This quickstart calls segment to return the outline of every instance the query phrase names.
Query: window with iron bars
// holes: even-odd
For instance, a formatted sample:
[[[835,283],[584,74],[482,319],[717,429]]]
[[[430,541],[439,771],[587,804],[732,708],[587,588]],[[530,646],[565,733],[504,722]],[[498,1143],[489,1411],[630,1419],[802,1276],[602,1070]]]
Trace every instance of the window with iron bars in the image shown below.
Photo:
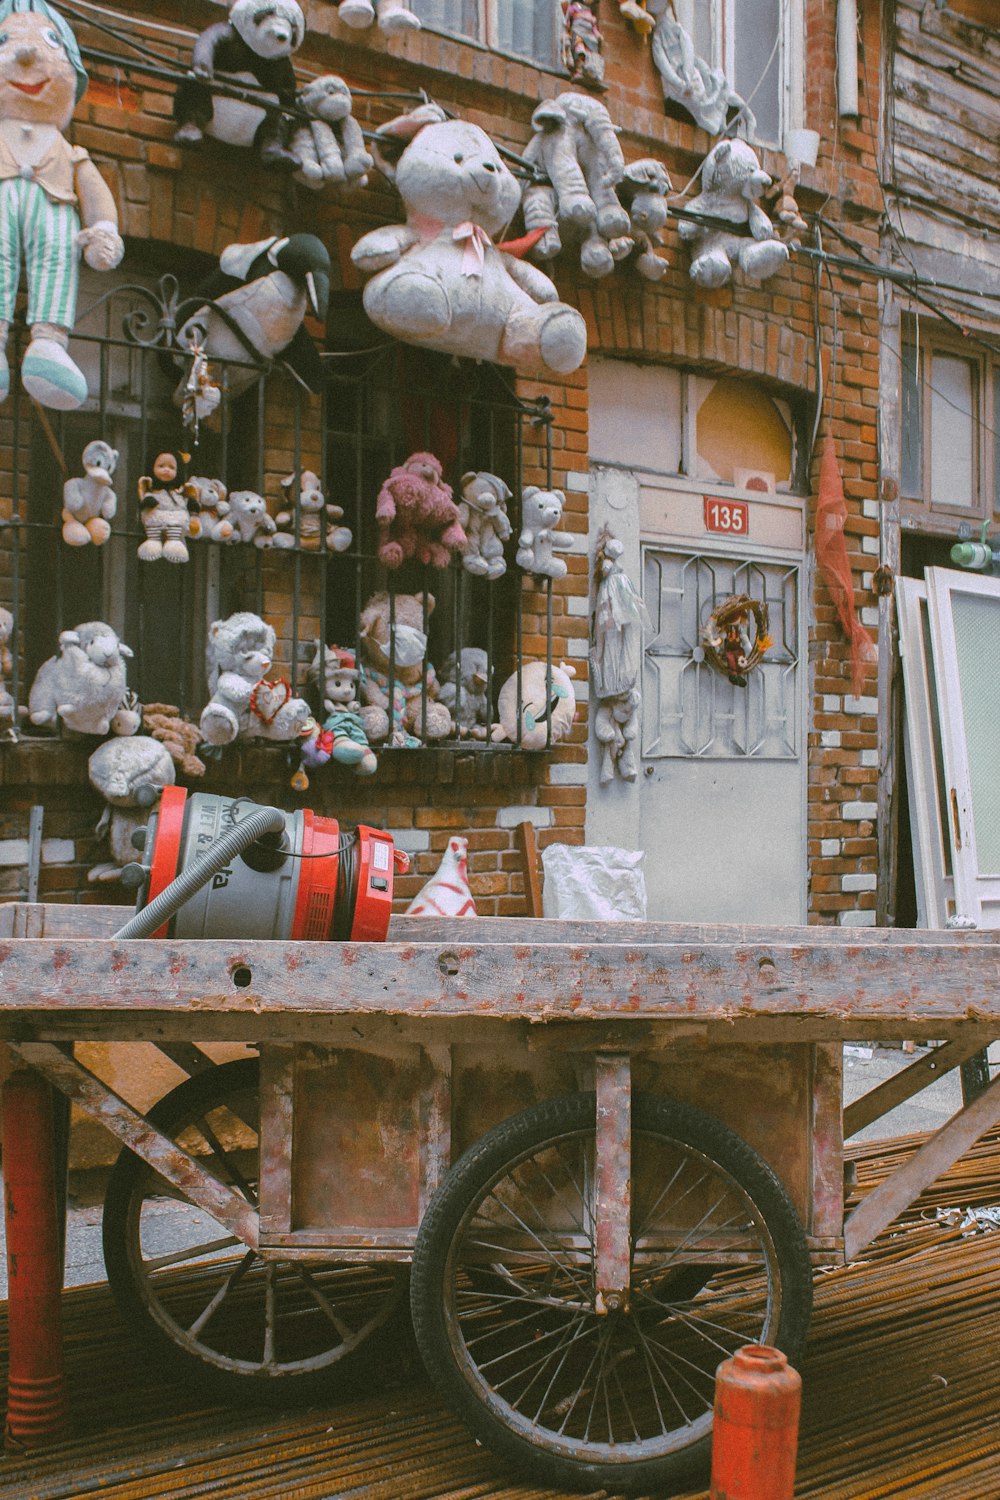
[[[322,708],[308,671],[319,645],[358,649],[360,612],[374,592],[388,590],[391,619],[401,592],[421,598],[429,659],[437,668],[467,645],[487,652],[490,717],[495,717],[497,690],[523,659],[526,628],[537,660],[539,634],[551,668],[553,628],[552,582],[524,575],[514,562],[523,483],[552,484],[551,410],[548,398],[521,399],[506,369],[452,359],[379,338],[353,293],[335,297],[328,324],[337,334],[323,354],[323,381],[318,400],[280,360],[264,368],[249,354],[238,370],[213,361],[211,373],[224,392],[219,413],[195,434],[181,426],[180,394],[190,358],[176,343],[177,330],[198,301],[181,298],[174,276],[136,275],[126,270],[109,293],[106,277],[86,279],[71,353],[88,375],[91,398],[77,413],[45,411],[23,397],[16,379],[0,419],[0,597],[14,615],[13,668],[6,685],[21,706],[40,663],[57,653],[59,632],[90,619],[105,619],[134,652],[128,683],[142,702],[169,702],[195,720],[209,697],[204,657],[209,623],[241,609],[261,614],[277,631],[276,664],[269,676],[287,676],[292,691]],[[279,481],[306,468],[318,473],[327,501],[342,506],[354,542],[342,553],[302,547],[296,522],[295,546],[284,551],[189,539],[189,563],[142,562],[138,482],[162,450],[189,455],[186,472],[267,495],[271,513],[288,505]],[[392,574],[377,559],[375,497],[391,469],[419,449],[436,453],[458,498],[463,473],[485,470],[503,477],[512,491],[506,573],[496,581],[473,577],[456,558],[446,570],[408,563]],[[109,539],[101,546],[70,547],[60,534],[64,479],[82,473],[81,450],[98,436],[120,451],[115,483],[118,504]],[[230,401],[225,392],[254,364],[252,388]],[[11,367],[17,371],[27,331],[14,326]],[[460,740],[463,749],[502,749],[487,738]],[[20,735],[37,732],[22,719]],[[396,668],[390,657],[390,698]]]

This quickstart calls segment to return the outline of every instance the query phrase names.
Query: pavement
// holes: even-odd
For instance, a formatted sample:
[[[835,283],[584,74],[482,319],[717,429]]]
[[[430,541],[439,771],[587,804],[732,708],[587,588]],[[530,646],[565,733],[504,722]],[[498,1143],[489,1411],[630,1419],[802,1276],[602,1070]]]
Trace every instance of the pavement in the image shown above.
[[[938,1129],[961,1105],[960,1073],[956,1070],[927,1087],[920,1095],[890,1112],[854,1137],[857,1142]],[[106,1280],[101,1243],[101,1202],[89,1191],[85,1201],[71,1192],[67,1229],[65,1286],[72,1287]],[[899,1048],[881,1048],[865,1044],[845,1045],[844,1068],[844,1096],[845,1104],[864,1094],[917,1059],[927,1050],[918,1043],[914,1054],[905,1053]],[[189,1243],[190,1216],[199,1212],[191,1206],[170,1202],[162,1206],[163,1223],[157,1226],[157,1251],[163,1252]],[[7,1296],[7,1266],[5,1252],[0,1258],[0,1300]],[[1000,1042],[990,1048],[991,1069],[995,1073],[1000,1067]],[[0,1247],[3,1243],[2,1223],[0,1219]]]

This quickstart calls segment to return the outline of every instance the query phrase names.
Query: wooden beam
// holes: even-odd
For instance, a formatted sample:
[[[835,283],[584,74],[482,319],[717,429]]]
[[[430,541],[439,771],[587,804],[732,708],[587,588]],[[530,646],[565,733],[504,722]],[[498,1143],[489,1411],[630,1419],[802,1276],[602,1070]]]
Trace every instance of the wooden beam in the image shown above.
[[[983,1045],[983,1039],[974,1037],[939,1045],[931,1052],[877,1086],[845,1108],[843,1120],[845,1140],[920,1092],[977,1053]]]
[[[529,918],[538,919],[543,916],[542,894],[537,843],[534,825],[529,821],[523,821],[515,828],[515,836],[522,863],[522,871],[525,891],[526,913]]]
[[[900,1167],[894,1171],[867,1195],[845,1221],[845,1259],[849,1263],[935,1180],[952,1166],[982,1135],[1000,1120],[1000,1075],[968,1106],[959,1112]]]
[[[631,1127],[632,1109],[631,1062],[629,1054],[604,1054],[595,1058],[596,1123],[594,1190],[595,1258],[595,1310],[599,1315],[629,1309],[631,1250]]]

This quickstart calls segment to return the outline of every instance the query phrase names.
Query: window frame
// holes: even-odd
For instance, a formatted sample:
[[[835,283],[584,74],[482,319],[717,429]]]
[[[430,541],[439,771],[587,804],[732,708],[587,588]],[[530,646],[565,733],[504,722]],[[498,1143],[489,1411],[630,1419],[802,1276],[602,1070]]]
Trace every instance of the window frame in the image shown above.
[[[567,76],[561,61],[560,38],[561,34],[559,4],[557,0],[549,0],[552,17],[552,52],[551,61],[540,60],[532,54],[514,52],[500,45],[498,38],[499,31],[498,10],[507,0],[473,0],[477,12],[476,35],[439,26],[421,17],[422,27],[430,33],[456,39],[466,44],[486,50],[560,76]],[[415,13],[419,15],[419,9],[414,5]]]
[[[804,62],[804,21],[802,0],[779,0],[781,32],[778,49],[778,138],[773,140],[756,133],[749,137],[754,143],[782,151],[789,131],[800,128],[803,124]],[[693,39],[704,29],[695,23],[699,5],[706,6],[709,14],[701,16],[711,29],[711,55],[703,59],[713,67],[722,69],[731,87],[736,87],[736,46],[740,31],[740,0],[674,0],[674,9],[678,21]],[[753,99],[748,99],[747,103],[756,116]],[[745,26],[745,0],[743,20]]]

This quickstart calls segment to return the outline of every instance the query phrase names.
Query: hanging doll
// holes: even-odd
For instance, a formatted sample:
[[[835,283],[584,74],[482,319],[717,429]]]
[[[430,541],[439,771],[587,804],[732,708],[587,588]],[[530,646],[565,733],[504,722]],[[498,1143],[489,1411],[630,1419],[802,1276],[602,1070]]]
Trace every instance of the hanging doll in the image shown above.
[[[604,785],[617,774],[627,780],[634,780],[638,772],[632,745],[638,735],[641,698],[638,684],[641,665],[643,628],[649,624],[643,602],[621,562],[624,546],[605,526],[599,535],[595,563],[595,599],[592,617],[591,676],[598,704],[595,716],[595,734],[602,751],[600,779]]]
[[[0,402],[9,394],[10,372],[5,352],[24,260],[28,293],[27,318],[32,337],[21,363],[22,388],[40,405],[61,410],[75,410],[88,398],[86,378],[67,351],[75,321],[81,251],[91,269],[108,272],[118,265],[124,253],[113,195],[85,149],[70,145],[63,134],[88,83],[73,30],[44,0],[0,0],[0,217],[4,230],[0,243]]]
[[[602,92],[605,88],[604,78],[603,37],[598,25],[596,14],[599,0],[562,0],[564,32],[562,40],[562,62],[573,81]]]
[[[185,495],[178,457],[169,451],[158,454],[152,466],[152,476],[142,476],[138,482],[140,517],[146,539],[138,547],[138,556],[142,561],[164,560],[174,563],[188,562],[189,555],[185,540],[189,533],[189,503]]]

